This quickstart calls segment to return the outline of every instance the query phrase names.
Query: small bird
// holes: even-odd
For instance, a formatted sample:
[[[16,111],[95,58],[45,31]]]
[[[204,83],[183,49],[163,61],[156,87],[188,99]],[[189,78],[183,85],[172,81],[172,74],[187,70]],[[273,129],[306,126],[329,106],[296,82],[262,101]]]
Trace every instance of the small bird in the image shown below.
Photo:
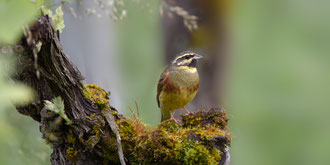
[[[191,51],[186,51],[179,54],[172,62],[163,72],[160,77],[158,84],[157,91],[157,102],[159,107],[161,111],[161,122],[170,119],[170,118],[176,121],[173,115],[176,110],[182,108],[188,113],[190,113],[184,106],[191,102],[195,96],[198,90],[199,86],[199,75],[196,68],[198,58],[199,59],[203,57]]]

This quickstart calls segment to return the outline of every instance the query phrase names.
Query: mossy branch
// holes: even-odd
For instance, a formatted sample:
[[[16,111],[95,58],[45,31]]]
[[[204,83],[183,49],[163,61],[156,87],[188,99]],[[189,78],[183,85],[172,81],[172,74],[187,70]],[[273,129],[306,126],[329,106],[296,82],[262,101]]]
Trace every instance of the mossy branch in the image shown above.
[[[109,93],[96,85],[83,85],[81,75],[74,65],[68,60],[61,46],[57,33],[54,29],[49,18],[45,16],[39,19],[37,23],[31,26],[19,45],[24,48],[19,57],[20,64],[24,68],[22,72],[18,74],[17,79],[24,82],[36,91],[36,99],[32,104],[16,108],[22,114],[30,116],[40,123],[40,129],[45,140],[54,149],[50,159],[52,164],[85,164],[89,165],[104,164],[223,164],[228,164],[229,160],[228,148],[231,140],[230,134],[227,130],[228,119],[225,110],[213,108],[207,111],[200,111],[187,115],[182,115],[182,124],[178,124],[172,121],[165,121],[155,128],[150,128],[144,124],[137,118],[127,118],[118,114],[117,110],[109,105]],[[41,46],[40,50],[36,51],[37,45]],[[48,100],[44,106],[44,100]],[[56,97],[64,99],[53,99]]]

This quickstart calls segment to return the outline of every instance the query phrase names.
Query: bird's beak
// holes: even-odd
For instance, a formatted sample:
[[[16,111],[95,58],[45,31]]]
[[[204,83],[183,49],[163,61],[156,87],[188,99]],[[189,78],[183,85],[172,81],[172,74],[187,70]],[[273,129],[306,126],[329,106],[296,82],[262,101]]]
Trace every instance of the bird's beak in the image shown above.
[[[195,54],[193,58],[193,59],[197,59],[195,60],[200,59],[204,57],[198,54]]]

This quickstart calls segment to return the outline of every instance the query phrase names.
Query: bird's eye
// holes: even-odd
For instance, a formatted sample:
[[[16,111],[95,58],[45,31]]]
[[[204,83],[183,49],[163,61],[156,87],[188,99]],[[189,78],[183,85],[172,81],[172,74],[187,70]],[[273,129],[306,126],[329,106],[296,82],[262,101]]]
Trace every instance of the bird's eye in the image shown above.
[[[185,59],[189,59],[190,57],[189,56],[185,56]]]

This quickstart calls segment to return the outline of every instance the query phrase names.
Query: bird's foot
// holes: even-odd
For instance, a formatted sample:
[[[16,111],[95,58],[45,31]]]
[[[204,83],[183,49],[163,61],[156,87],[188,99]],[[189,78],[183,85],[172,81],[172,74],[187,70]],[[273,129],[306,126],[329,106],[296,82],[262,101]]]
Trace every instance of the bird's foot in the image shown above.
[[[173,116],[169,119],[172,120],[178,124],[180,123],[179,120],[175,119]]]
[[[185,111],[187,116],[188,115],[193,113],[189,111],[184,107],[183,108]]]

